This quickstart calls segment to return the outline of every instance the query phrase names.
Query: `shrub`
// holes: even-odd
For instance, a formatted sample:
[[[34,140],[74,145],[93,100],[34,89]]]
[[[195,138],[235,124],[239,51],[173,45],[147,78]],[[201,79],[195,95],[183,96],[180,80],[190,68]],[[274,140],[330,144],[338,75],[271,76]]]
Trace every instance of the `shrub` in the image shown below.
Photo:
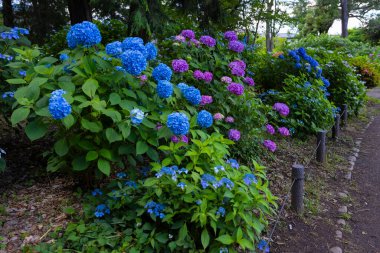
[[[349,59],[349,63],[356,68],[356,72],[359,76],[359,79],[365,83],[366,87],[372,88],[371,87],[379,86],[380,84],[380,63],[372,62],[371,61],[368,56],[357,56],[359,57],[354,57]]]

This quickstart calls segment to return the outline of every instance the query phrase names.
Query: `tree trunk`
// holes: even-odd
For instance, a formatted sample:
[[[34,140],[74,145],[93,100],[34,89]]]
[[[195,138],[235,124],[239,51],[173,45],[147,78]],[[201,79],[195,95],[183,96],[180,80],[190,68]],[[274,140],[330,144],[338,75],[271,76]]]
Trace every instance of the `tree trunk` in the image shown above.
[[[2,0],[2,4],[3,8],[2,10],[3,18],[3,22],[5,26],[12,27],[14,26],[14,15],[12,5],[12,1],[10,0]]]
[[[273,0],[270,0],[267,4],[267,15],[268,15],[266,19],[266,46],[267,52],[272,52],[273,50],[273,40],[272,35],[273,37],[272,30],[272,18],[268,16],[270,16],[272,14]]]
[[[92,21],[92,16],[90,7],[89,2],[89,0],[67,0],[71,23],[72,25],[83,22],[84,21]]]
[[[344,38],[346,38],[348,35],[348,20],[349,16],[348,11],[348,5],[347,0],[341,0],[341,12],[342,28],[342,32],[341,36]]]

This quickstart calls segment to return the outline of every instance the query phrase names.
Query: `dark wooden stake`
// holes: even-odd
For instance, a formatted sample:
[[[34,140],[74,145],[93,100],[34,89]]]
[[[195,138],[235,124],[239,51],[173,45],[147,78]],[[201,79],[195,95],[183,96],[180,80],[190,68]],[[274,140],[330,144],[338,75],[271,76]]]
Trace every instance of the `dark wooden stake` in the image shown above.
[[[324,163],[326,160],[326,135],[327,131],[325,130],[321,130],[323,131],[318,132],[317,137],[317,145],[316,160],[321,163]]]
[[[340,132],[340,116],[338,113],[335,117],[335,123],[332,129],[332,137],[335,141],[339,136]]]
[[[348,112],[348,108],[347,104],[343,104],[342,108],[343,110],[342,121],[342,125],[345,126],[347,125]]]
[[[291,189],[291,206],[294,211],[298,214],[302,214],[304,210],[304,174],[305,176],[304,170],[304,166],[299,164],[294,164],[292,167],[292,181],[295,181],[294,182]]]

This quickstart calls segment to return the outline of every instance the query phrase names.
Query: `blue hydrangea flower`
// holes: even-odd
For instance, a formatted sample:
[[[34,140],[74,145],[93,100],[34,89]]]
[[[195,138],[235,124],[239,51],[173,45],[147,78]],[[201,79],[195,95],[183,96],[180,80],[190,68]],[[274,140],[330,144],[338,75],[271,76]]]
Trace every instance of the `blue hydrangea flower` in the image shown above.
[[[246,174],[243,179],[244,183],[249,186],[250,185],[254,183],[255,184],[257,184],[257,179],[254,174]]]
[[[137,189],[138,188],[136,182],[132,180],[125,182],[125,186],[126,186]]]
[[[221,171],[225,171],[225,168],[223,166],[219,165],[214,167],[214,171],[215,173],[219,173]]]
[[[18,33],[23,35],[27,35],[29,34],[29,30],[24,28],[15,27],[10,30],[13,32]]]
[[[163,204],[157,203],[153,201],[149,201],[145,206],[146,209],[149,214],[152,214],[157,217],[161,218],[161,219],[165,217],[165,214],[163,212],[165,208],[165,206]]]
[[[229,253],[228,248],[220,248],[219,253],[228,253],[228,251]]]
[[[156,67],[155,67],[152,73],[153,78],[158,82],[158,81],[163,80],[169,81],[171,80],[172,72],[171,68],[165,64],[161,63]]]
[[[322,81],[325,87],[327,88],[331,85],[330,84],[329,80],[322,76],[320,78]]]
[[[127,71],[121,66],[116,66],[115,69],[116,71],[125,72]]]
[[[259,244],[257,245],[259,246],[257,246],[260,251],[264,251],[265,253],[269,253],[270,251],[270,249],[267,242],[264,240],[260,240]]]
[[[157,93],[160,98],[168,98],[172,95],[173,91],[173,85],[168,81],[164,80],[160,80],[157,85],[156,90]]]
[[[164,175],[168,175],[169,176],[175,181],[177,180],[177,176],[178,168],[177,166],[172,166],[170,167],[162,167],[160,171],[157,173],[156,174],[156,178],[160,178]]]
[[[183,91],[189,87],[187,84],[183,83],[180,83],[176,86],[182,91],[180,92],[185,92]]]
[[[14,96],[14,92],[10,91],[11,92],[4,92],[2,95],[2,97],[3,99],[8,98],[13,98]]]
[[[158,51],[154,43],[150,42],[145,45],[145,46],[147,53],[147,59],[148,61],[156,59],[158,52]]]
[[[120,179],[126,178],[127,176],[128,175],[124,172],[120,172],[115,175]]]
[[[99,189],[97,188],[92,191],[92,195],[95,196],[99,195],[99,196],[103,195],[103,192]]]
[[[64,118],[70,114],[71,114],[71,107],[70,105],[63,96],[66,92],[65,91],[60,89],[61,90],[56,90],[51,93],[51,96],[49,100],[49,104],[48,108],[50,113],[54,119],[59,120]]]
[[[301,69],[302,68],[302,64],[300,63],[296,63],[295,65],[296,69]]]
[[[202,128],[207,128],[211,126],[212,126],[213,122],[213,117],[211,113],[205,110],[203,110],[199,112],[197,118],[197,124]]]
[[[122,62],[123,66],[126,71],[132,75],[139,75],[145,70],[147,66],[147,62],[145,57],[138,51],[129,50],[120,55]]]
[[[177,184],[177,187],[181,188],[183,191],[184,189],[186,186],[187,185],[183,182],[181,182]]]
[[[69,57],[67,54],[60,54],[60,57],[59,57],[62,62],[67,60]]]
[[[145,116],[144,112],[141,110],[136,108],[132,110],[131,111],[130,113],[131,117],[131,121],[133,125],[137,125],[141,124]]]
[[[234,183],[229,179],[224,177],[224,178],[221,179],[218,183],[219,186],[224,186],[230,190],[234,187]]]
[[[201,205],[202,203],[202,202],[199,198],[196,202],[197,205]]]
[[[105,204],[101,204],[97,206],[94,214],[95,216],[95,217],[99,218],[103,217],[106,214],[110,214],[110,210]]]
[[[312,86],[310,82],[306,81],[304,85],[304,89],[305,87],[306,89],[311,87]]]
[[[219,186],[219,185],[216,179],[213,175],[207,174],[203,174],[201,177],[201,185],[203,189],[206,189],[211,184],[214,188],[218,188]]]
[[[189,120],[187,116],[186,115],[182,113],[174,112],[169,115],[167,121],[167,127],[176,135],[185,135],[189,132],[190,126]]]
[[[20,70],[19,73],[21,76],[25,77],[26,75],[26,71],[24,70]]]
[[[138,37],[129,37],[125,39],[124,40],[121,45],[123,50],[125,51],[130,50],[138,51],[146,58],[148,54],[147,51],[147,50],[144,45],[144,43],[142,39]]]
[[[195,105],[199,105],[201,101],[202,98],[201,93],[198,89],[192,86],[185,88],[184,86],[180,86],[183,88],[181,90],[184,97],[190,104]]]
[[[237,160],[231,158],[230,160],[229,158],[226,162],[228,165],[229,163],[231,167],[234,168],[238,169],[240,166],[238,162],[237,161]]]
[[[225,215],[225,211],[226,213],[225,208],[221,207],[220,206],[216,212],[216,215],[218,215],[222,217],[226,216]]]
[[[9,40],[15,39],[19,39],[20,37],[18,33],[13,31],[8,31],[10,32],[2,32],[0,35],[1,38],[5,40],[6,39],[11,39]]]
[[[115,57],[119,56],[123,51],[121,45],[122,47],[122,43],[119,41],[115,41],[107,44],[105,49],[107,54]]]
[[[86,47],[90,47],[100,43],[102,38],[100,32],[98,28],[95,24],[88,21],[84,21],[84,22],[73,25],[70,29],[66,37],[68,44],[69,48],[74,48],[78,46],[79,45]]]

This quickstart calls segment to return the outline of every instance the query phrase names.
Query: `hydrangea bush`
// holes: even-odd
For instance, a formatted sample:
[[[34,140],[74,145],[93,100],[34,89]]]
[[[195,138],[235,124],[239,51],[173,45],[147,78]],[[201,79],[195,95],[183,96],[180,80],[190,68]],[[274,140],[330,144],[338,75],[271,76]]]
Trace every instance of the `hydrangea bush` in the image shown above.
[[[251,160],[252,167],[241,165],[234,159],[229,159],[229,147],[241,138],[240,129],[232,127],[240,123],[239,114],[224,118],[210,110],[216,99],[221,106],[228,94],[237,98],[231,101],[231,106],[254,113],[260,101],[239,88],[232,95],[226,86],[215,89],[215,93],[207,93],[208,88],[195,87],[191,70],[194,66],[182,58],[173,56],[171,65],[157,61],[157,50],[154,44],[143,42],[141,38],[129,37],[120,42],[114,41],[104,47],[100,44],[101,36],[95,24],[84,22],[71,27],[67,35],[68,46],[72,49],[61,52],[59,59],[47,57],[29,66],[26,50],[19,50],[21,58],[12,66],[18,72],[19,66],[26,67],[21,87],[16,90],[14,96],[14,110],[11,117],[12,125],[23,124],[27,135],[33,141],[48,135],[56,140],[52,149],[47,151],[49,171],[68,170],[75,173],[85,172],[89,175],[116,175],[118,179],[103,189],[94,190],[87,211],[86,223],[72,224],[58,243],[47,247],[47,252],[53,252],[62,247],[77,250],[85,248],[94,251],[117,250],[131,252],[152,252],[173,250],[217,252],[228,248],[233,253],[237,247],[253,250],[260,234],[267,224],[267,216],[274,213],[275,199],[269,191],[264,168]],[[227,63],[221,64],[225,71],[245,72],[245,62],[234,58],[231,68]],[[206,86],[213,87],[217,75],[202,68],[201,82]],[[199,46],[214,50],[218,45],[212,37],[205,36],[200,39]],[[86,233],[96,235],[94,240],[75,240]],[[114,239],[111,243],[101,240],[106,233]],[[93,224],[103,227],[106,231],[98,231]],[[192,37],[191,33],[183,31],[183,36]],[[225,114],[232,112],[227,104]],[[230,129],[223,135],[217,131]],[[244,83],[237,76],[235,82]],[[44,251],[42,244],[40,251]]]

